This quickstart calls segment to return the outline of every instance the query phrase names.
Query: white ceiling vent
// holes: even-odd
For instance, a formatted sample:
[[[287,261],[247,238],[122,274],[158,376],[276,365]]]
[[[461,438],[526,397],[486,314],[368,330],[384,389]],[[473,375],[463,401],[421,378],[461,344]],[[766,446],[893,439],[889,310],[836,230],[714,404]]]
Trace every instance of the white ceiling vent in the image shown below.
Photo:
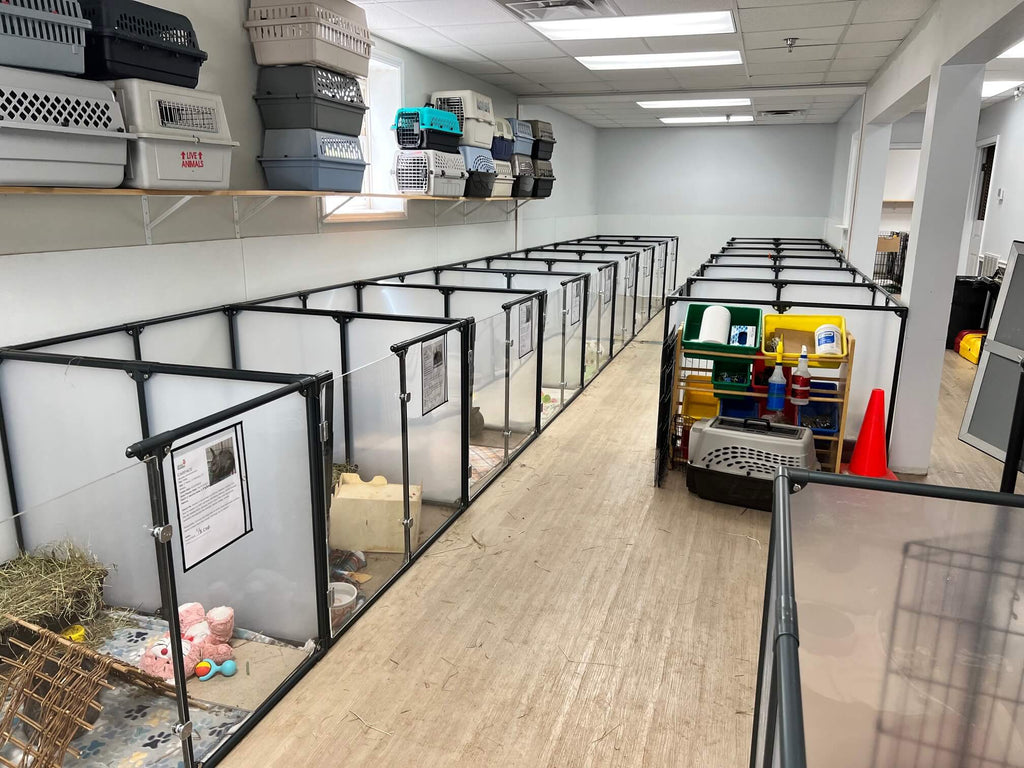
[[[550,21],[571,20],[606,17],[618,15],[616,9],[612,7],[607,0],[497,0],[505,7],[526,21]]]

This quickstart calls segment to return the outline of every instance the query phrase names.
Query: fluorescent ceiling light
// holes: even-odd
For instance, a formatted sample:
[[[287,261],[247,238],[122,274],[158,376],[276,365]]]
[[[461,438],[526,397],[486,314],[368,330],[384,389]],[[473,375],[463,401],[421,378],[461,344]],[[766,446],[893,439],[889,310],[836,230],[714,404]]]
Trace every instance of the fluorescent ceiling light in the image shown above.
[[[616,70],[714,66],[742,64],[742,56],[738,50],[720,51],[648,54],[581,56],[576,58],[590,70]]]
[[[648,101],[637,102],[638,106],[647,109],[701,108],[708,108],[742,106],[751,106],[751,98],[722,98],[720,99],[700,99],[678,100]]]
[[[1012,81],[984,81],[982,91],[982,98],[988,98],[1001,94],[1014,88],[1024,83],[1024,81],[1014,80]]]
[[[1000,55],[998,58],[1005,59],[1017,59],[1024,58],[1024,41],[1021,41]]]
[[[552,40],[582,40],[719,34],[736,32],[731,11],[716,11],[650,15],[527,22],[532,27]]]
[[[753,115],[738,115],[728,116],[722,115],[720,116],[667,117],[660,118],[661,122],[671,125],[680,125],[685,124],[690,125],[701,124],[744,123],[749,123],[754,121]]]

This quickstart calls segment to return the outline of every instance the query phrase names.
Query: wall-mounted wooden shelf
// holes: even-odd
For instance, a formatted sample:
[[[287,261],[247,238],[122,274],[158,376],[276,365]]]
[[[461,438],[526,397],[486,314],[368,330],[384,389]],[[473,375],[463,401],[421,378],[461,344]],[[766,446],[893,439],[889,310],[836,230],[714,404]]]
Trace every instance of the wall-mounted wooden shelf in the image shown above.
[[[353,199],[369,198],[398,199],[413,201],[429,201],[450,203],[444,214],[460,205],[475,204],[464,215],[470,214],[487,203],[512,203],[505,213],[509,215],[536,198],[496,197],[452,197],[423,195],[375,194],[329,191],[283,190],[154,190],[119,188],[108,189],[94,188],[20,186],[16,187],[0,187],[0,195],[126,197],[140,198],[147,244],[152,244],[152,232],[160,225],[196,198],[232,198],[235,237],[240,238],[242,225],[253,218],[278,198],[346,198],[330,211],[321,211],[320,224],[326,223],[328,219]],[[177,198],[176,202],[160,215],[150,217],[149,197]],[[238,202],[241,197],[261,200],[242,214]]]

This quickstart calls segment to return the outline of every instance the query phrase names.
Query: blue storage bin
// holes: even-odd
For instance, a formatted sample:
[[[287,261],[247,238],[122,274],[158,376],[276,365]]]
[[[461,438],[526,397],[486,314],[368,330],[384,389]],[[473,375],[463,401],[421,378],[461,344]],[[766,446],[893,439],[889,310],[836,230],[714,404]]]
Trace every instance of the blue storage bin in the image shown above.
[[[802,426],[808,426],[814,434],[831,436],[837,434],[839,430],[839,403],[811,402],[806,405],[797,407],[797,425]],[[811,397],[823,397],[838,396],[838,385],[834,382],[811,380]],[[807,424],[803,423],[805,419],[809,420]],[[811,426],[816,423],[822,426]]]
[[[528,157],[532,156],[534,141],[533,129],[531,124],[526,121],[513,118],[507,118],[512,130],[514,138],[514,145],[513,154],[524,155]]]
[[[721,415],[736,418],[759,418],[759,403],[757,399],[751,398],[726,398],[721,400]]]
[[[514,152],[515,138],[508,120],[502,118],[498,118],[495,123],[495,132],[491,148],[493,159],[497,161],[510,161]]]
[[[444,152],[457,153],[462,134],[457,116],[450,112],[429,107],[399,109],[396,114],[395,121],[391,128],[395,131],[398,144],[402,149],[432,149]]]
[[[264,169],[270,189],[286,189],[320,191],[361,192],[365,166],[358,137],[348,136],[309,129],[275,129],[265,131],[263,155],[259,159]]]

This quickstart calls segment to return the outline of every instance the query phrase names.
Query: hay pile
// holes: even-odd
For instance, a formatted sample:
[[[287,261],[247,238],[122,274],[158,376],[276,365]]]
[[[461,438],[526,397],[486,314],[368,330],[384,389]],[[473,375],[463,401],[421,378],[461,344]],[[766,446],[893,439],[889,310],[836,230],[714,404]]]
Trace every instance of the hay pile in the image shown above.
[[[99,643],[113,632],[125,619],[105,612],[102,597],[103,583],[110,569],[89,554],[70,543],[60,543],[29,554],[23,554],[0,566],[0,634],[13,627],[12,617],[44,626],[58,632],[70,625],[81,624],[87,628],[87,644]]]

